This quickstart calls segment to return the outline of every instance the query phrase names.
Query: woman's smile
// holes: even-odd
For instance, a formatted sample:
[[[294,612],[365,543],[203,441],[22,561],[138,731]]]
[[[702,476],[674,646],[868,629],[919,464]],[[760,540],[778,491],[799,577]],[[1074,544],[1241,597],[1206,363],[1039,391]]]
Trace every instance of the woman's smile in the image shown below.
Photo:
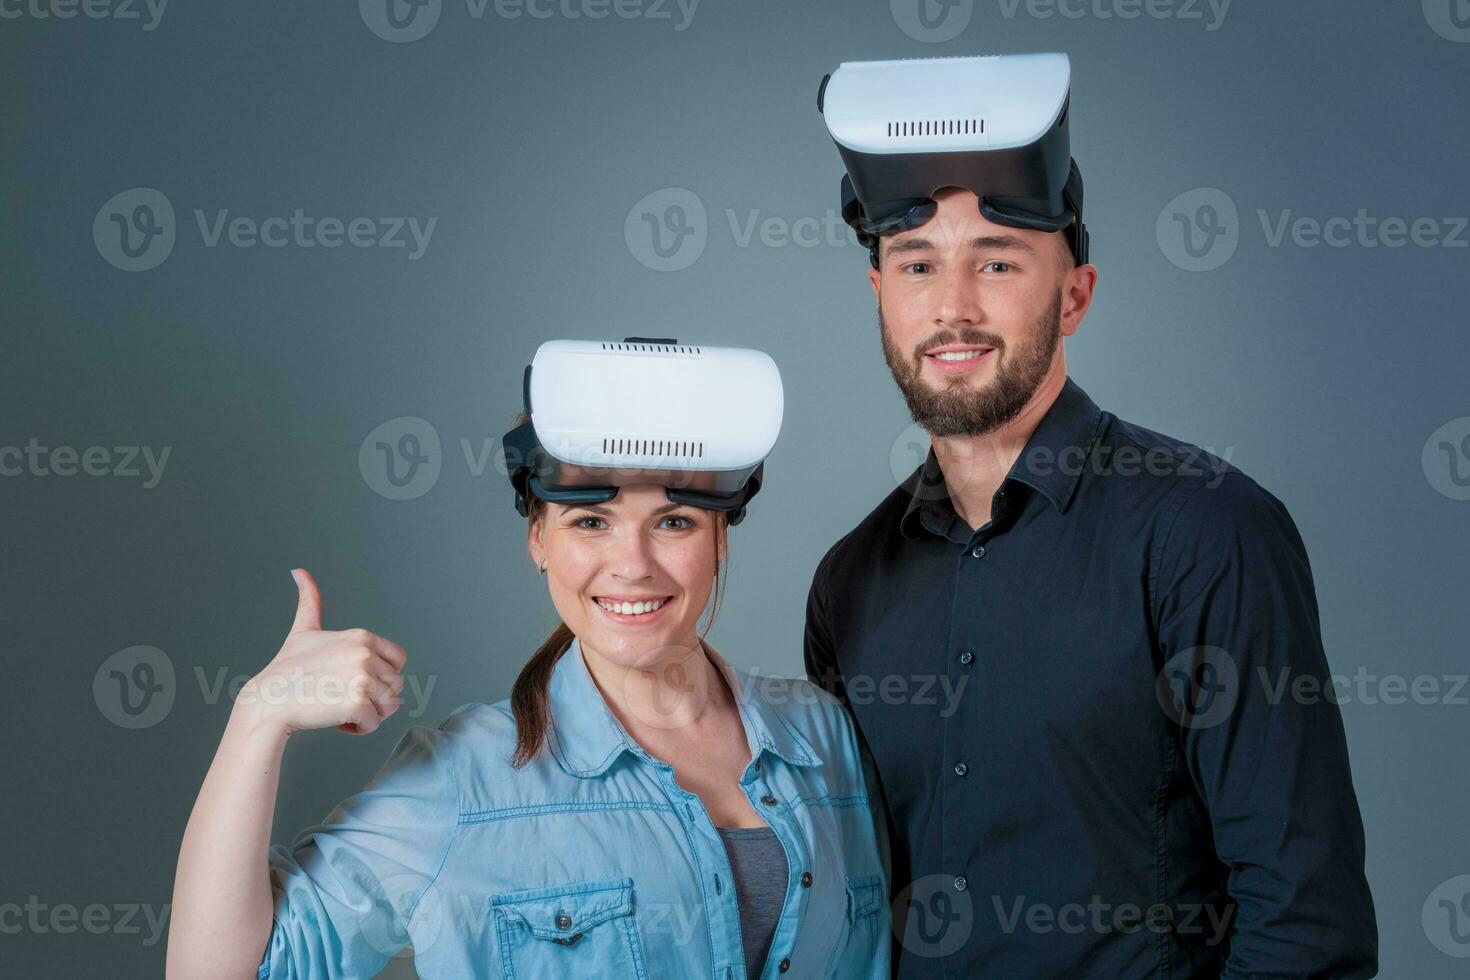
[[[606,596],[600,595],[593,597],[595,603],[607,617],[615,622],[636,625],[647,624],[659,619],[673,596]]]

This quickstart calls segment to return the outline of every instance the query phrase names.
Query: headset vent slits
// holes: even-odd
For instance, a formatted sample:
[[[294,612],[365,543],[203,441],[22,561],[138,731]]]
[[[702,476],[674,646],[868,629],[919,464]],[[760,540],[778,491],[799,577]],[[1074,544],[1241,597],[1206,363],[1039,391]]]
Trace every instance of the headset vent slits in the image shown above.
[[[694,458],[702,458],[704,454],[704,445],[702,441],[685,440],[663,440],[603,437],[602,442],[602,452],[609,455],[650,456]]]
[[[918,136],[962,135],[981,134],[985,132],[985,122],[983,118],[963,119],[915,120],[906,120],[890,121],[887,125],[887,136],[891,138]]]
[[[702,352],[700,346],[638,343],[602,342],[601,346],[604,351],[653,353],[687,355],[698,355]]]

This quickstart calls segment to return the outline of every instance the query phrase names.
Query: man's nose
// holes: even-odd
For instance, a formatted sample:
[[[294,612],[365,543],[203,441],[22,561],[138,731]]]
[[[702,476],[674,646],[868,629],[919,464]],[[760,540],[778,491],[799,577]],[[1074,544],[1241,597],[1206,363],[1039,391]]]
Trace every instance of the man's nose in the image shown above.
[[[984,313],[981,292],[977,278],[966,269],[953,266],[942,272],[938,286],[937,303],[934,313],[936,325],[947,326],[980,323],[984,318]]]

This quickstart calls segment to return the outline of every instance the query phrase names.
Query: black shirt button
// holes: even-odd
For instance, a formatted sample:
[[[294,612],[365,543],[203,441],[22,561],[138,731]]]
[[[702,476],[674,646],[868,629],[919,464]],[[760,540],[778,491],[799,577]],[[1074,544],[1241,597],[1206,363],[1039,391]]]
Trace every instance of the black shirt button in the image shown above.
[[[960,663],[964,665],[968,665],[972,663],[974,659],[974,655],[972,651],[966,650],[960,654],[959,659]]]
[[[963,876],[956,876],[953,881],[954,888],[958,891],[963,891],[966,889],[968,884],[967,879]]]
[[[972,549],[971,553],[974,558],[983,558],[986,552],[984,545],[977,545]]]
[[[800,879],[801,883],[803,887],[810,887],[813,879],[810,872],[803,872]]]
[[[962,777],[967,774],[968,768],[967,764],[963,762],[958,762],[954,767],[955,774]]]
[[[572,924],[572,920],[570,916],[563,912],[556,915],[555,923],[558,929],[563,930],[571,929]]]
[[[761,802],[767,806],[776,806],[778,802],[774,796],[768,794],[761,797]]]
[[[779,972],[784,973],[789,971],[791,963],[789,958],[783,958],[779,964]]]

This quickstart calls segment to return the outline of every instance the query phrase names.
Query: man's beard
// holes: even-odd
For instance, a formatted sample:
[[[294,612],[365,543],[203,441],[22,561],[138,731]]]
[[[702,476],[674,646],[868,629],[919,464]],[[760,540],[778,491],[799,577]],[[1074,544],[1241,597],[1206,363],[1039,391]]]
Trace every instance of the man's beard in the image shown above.
[[[1010,422],[1024,409],[1047,374],[1061,337],[1061,292],[1059,288],[1047,310],[1035,322],[1028,336],[1009,351],[1000,335],[969,327],[959,332],[944,330],[924,339],[907,358],[890,341],[880,302],[878,313],[885,358],[915,423],[935,437],[984,435]],[[993,379],[976,391],[962,373],[936,391],[921,378],[925,350],[954,343],[992,346],[995,350],[989,355],[1000,360]]]

